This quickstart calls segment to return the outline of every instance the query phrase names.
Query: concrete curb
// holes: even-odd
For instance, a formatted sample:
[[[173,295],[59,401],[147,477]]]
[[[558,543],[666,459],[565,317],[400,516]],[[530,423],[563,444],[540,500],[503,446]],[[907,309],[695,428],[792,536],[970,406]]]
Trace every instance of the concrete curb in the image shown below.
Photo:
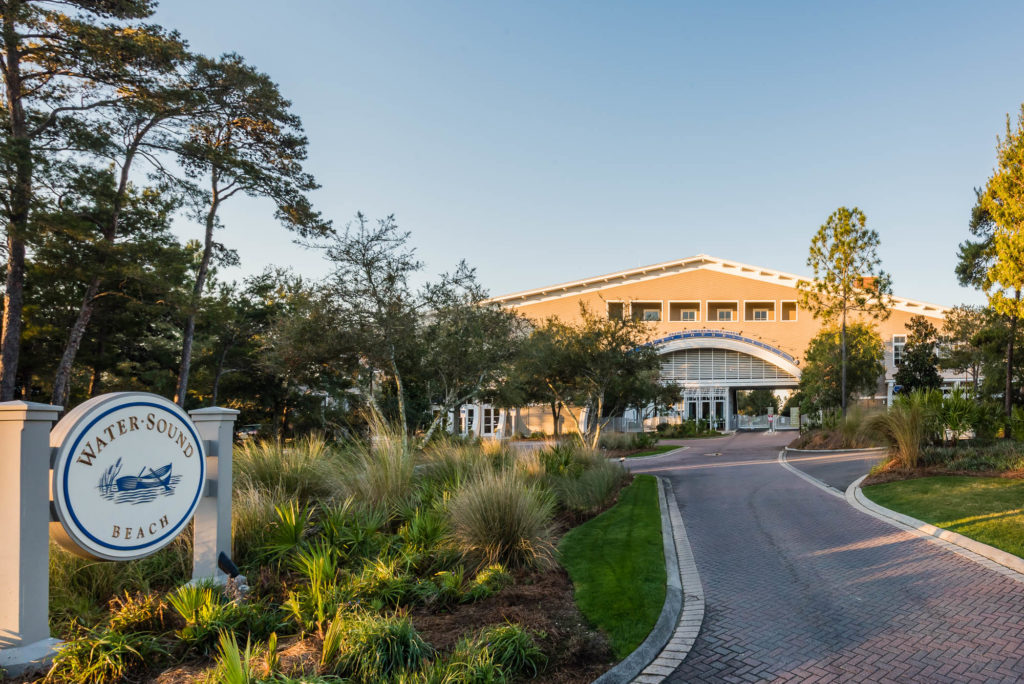
[[[661,682],[677,668],[687,656],[694,645],[701,628],[705,611],[705,597],[703,588],[679,508],[670,484],[665,480],[665,486],[678,561],[678,569],[684,595],[683,608],[670,639],[654,660],[633,681],[640,684],[656,684]]]
[[[844,494],[848,503],[858,510],[906,531],[912,532],[989,569],[1024,583],[1024,559],[965,536],[927,523],[884,507],[870,500],[862,491],[861,485],[866,475],[851,483]]]
[[[619,684],[632,681],[639,673],[653,661],[669,639],[672,628],[678,619],[682,605],[682,592],[679,573],[674,569],[678,567],[675,543],[673,539],[671,518],[668,506],[667,484],[663,478],[657,477],[664,554],[666,566],[666,597],[658,620],[645,640],[629,655],[615,666],[593,682],[593,684]]]
[[[815,453],[832,453],[836,454],[853,453],[884,452],[890,450],[890,447],[876,447],[852,449],[820,449],[814,450],[785,447],[785,452],[802,453],[810,454]]]
[[[789,463],[786,457],[786,451],[779,451],[778,460],[779,464],[802,479],[836,497],[843,498],[844,494],[837,489],[800,470]]]
[[[663,543],[666,565],[666,599],[656,624],[642,644],[621,662],[596,680],[592,684],[617,684],[629,682],[660,682],[677,667],[687,655],[695,640],[703,618],[704,606],[703,591],[671,486],[664,478],[658,477]]]
[[[691,448],[690,446],[679,446],[677,448],[657,454],[647,456],[635,457],[621,457],[623,463],[628,464],[631,462],[642,462],[648,460],[662,458],[667,456],[674,455],[678,452],[687,450]],[[618,462],[620,459],[614,457],[607,460]]]

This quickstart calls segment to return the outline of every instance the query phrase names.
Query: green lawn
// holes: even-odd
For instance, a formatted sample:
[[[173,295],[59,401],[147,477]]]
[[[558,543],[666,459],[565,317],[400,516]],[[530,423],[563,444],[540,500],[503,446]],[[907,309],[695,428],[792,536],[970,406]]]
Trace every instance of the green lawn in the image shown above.
[[[632,458],[656,455],[683,448],[677,445],[660,445],[640,452],[628,455],[627,458]]]
[[[656,478],[648,475],[638,475],[630,486],[622,491],[618,503],[603,514],[566,534],[559,546],[559,557],[574,583],[576,603],[590,622],[603,630],[609,637],[615,655],[620,659],[632,652],[646,637],[656,622],[665,600],[666,578]]]
[[[864,495],[880,505],[940,527],[950,530],[1024,558],[1024,480],[1014,479],[954,476],[936,476],[869,486],[863,489]]]

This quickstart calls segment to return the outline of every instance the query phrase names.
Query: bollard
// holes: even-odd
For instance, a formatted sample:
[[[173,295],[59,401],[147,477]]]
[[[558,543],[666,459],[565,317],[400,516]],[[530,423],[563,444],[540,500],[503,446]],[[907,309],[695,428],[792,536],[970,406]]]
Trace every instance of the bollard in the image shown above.
[[[211,407],[190,411],[189,415],[203,441],[207,457],[206,486],[194,517],[194,544],[192,581],[212,581],[223,585],[229,577],[218,568],[218,559],[221,552],[231,557],[232,511],[231,501],[232,491],[232,467],[233,425],[240,411],[218,407]]]
[[[25,401],[0,402],[0,522],[0,630],[0,668],[9,677],[31,674],[44,670],[48,665],[59,641],[51,638],[48,624],[50,447],[49,434],[52,423],[57,419],[61,407]]]

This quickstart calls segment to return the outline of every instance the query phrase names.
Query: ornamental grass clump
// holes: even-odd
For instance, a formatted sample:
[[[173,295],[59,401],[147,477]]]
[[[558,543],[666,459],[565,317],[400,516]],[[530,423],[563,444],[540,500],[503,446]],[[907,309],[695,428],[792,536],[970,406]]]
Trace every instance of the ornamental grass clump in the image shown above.
[[[550,485],[562,508],[578,518],[586,517],[596,513],[605,507],[618,490],[627,475],[626,471],[619,465],[603,460],[595,463],[577,477],[565,476],[557,476],[550,478]]]
[[[298,440],[293,444],[287,445],[271,440],[252,441],[244,442],[235,448],[233,456],[235,486],[242,489],[253,488],[274,493],[279,501],[296,500],[303,503],[319,500],[325,500],[337,496],[341,489],[338,464],[339,457],[335,451],[329,447],[323,438],[313,435]]]
[[[408,509],[417,496],[413,455],[409,443],[394,430],[378,426],[370,441],[356,446],[350,451],[348,461],[341,467],[341,477],[346,496],[351,497],[361,505],[387,511],[390,518],[399,517],[401,511]]]
[[[896,401],[888,411],[872,416],[869,421],[870,428],[891,446],[894,462],[900,467],[907,469],[916,468],[920,461],[923,445],[927,436],[930,414],[926,403],[917,401]]]
[[[513,567],[529,567],[546,566],[552,560],[552,523],[554,511],[554,501],[550,494],[530,485],[514,470],[484,472],[464,486],[454,494],[448,508],[453,540],[463,554],[476,560],[482,565],[498,563]]]

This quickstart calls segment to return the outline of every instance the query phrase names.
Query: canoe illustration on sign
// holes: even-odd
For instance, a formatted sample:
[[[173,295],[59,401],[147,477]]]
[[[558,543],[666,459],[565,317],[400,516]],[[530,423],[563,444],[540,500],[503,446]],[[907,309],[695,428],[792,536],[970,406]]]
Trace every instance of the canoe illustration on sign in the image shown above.
[[[180,477],[172,475],[172,465],[168,464],[159,468],[143,467],[137,475],[120,475],[123,461],[119,458],[114,464],[107,468],[100,480],[98,487],[103,497],[116,503],[130,503],[135,504],[148,502],[160,495],[171,495]]]

